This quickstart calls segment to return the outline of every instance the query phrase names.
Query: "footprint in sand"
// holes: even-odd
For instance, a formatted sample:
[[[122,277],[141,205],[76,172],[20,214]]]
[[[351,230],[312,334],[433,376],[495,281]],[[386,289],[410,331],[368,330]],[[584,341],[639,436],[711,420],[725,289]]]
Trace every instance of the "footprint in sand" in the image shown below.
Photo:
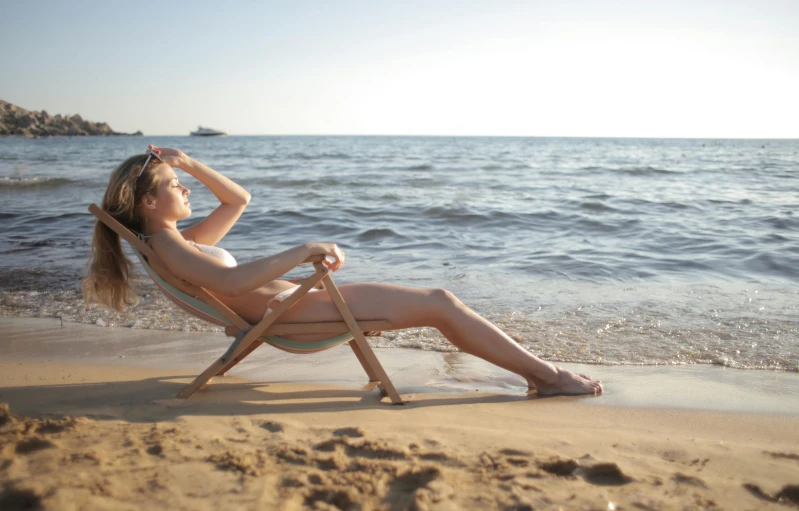
[[[505,456],[532,456],[532,452],[520,450],[510,448],[500,449],[499,453]]]
[[[563,459],[557,458],[546,462],[539,463],[540,468],[551,474],[563,477],[571,476],[580,465],[573,459]]]
[[[616,463],[609,462],[603,463],[598,463],[587,466],[582,466],[576,461],[572,459],[563,459],[557,458],[546,462],[540,463],[539,467],[549,473],[562,477],[582,476],[584,480],[592,484],[607,486],[614,486],[623,485],[633,481],[633,479],[625,474]]]
[[[346,437],[339,437],[323,441],[315,445],[314,449],[321,452],[333,452],[337,450],[337,447],[341,446],[344,453],[349,457],[360,457],[372,459],[395,460],[407,459],[410,454],[403,448],[396,448],[384,442],[379,442],[367,440],[353,441]]]
[[[517,467],[527,467],[530,463],[529,459],[524,457],[514,456],[509,456],[505,458],[506,462],[511,465]]]
[[[101,458],[97,455],[93,453],[89,452],[83,452],[81,453],[72,453],[69,457],[70,463],[84,463],[96,466],[101,464]]]
[[[346,490],[337,490],[322,488],[324,489],[316,489],[309,494],[305,500],[305,505],[310,507],[315,508],[317,502],[324,502],[332,505],[336,509],[344,510],[349,509],[355,509],[359,508],[357,495],[352,495]]]
[[[799,461],[799,454],[783,452],[778,452],[764,451],[762,453],[775,459],[783,459],[794,460]]]
[[[15,451],[18,454],[28,454],[45,449],[56,447],[54,443],[46,439],[38,437],[34,437],[21,440],[16,444]]]
[[[775,502],[776,498],[770,495],[761,489],[758,484],[750,483],[744,483],[742,486],[754,496],[759,499],[771,502]]]
[[[392,509],[413,509],[426,508],[428,503],[442,501],[454,496],[454,490],[447,484],[440,480],[442,473],[437,467],[411,467],[403,472],[398,473],[396,477],[389,482],[389,490],[385,497],[384,502],[391,503]]]
[[[271,421],[267,421],[262,423],[260,427],[272,433],[279,433],[284,432],[284,426],[279,423]]]
[[[762,500],[771,502],[775,502],[799,504],[799,484],[793,485],[785,485],[779,492],[772,496],[760,488],[757,484],[751,483],[746,483],[742,486],[754,496]]]
[[[17,488],[12,484],[7,484],[0,492],[0,509],[8,510],[25,509],[41,509],[42,506],[41,497],[32,490],[28,489]]]
[[[345,428],[340,428],[333,431],[333,435],[338,437],[359,438],[366,436],[366,432],[361,428],[359,427],[343,427]]]
[[[320,485],[324,483],[324,480],[321,475],[317,474],[308,474],[307,479],[308,483],[312,485]]]
[[[632,478],[623,473],[616,463],[599,463],[588,467],[584,467],[580,469],[581,474],[585,480],[593,484],[600,485],[611,485],[615,486],[622,485],[632,482]]]
[[[699,478],[678,472],[671,478],[676,482],[680,484],[686,484],[698,487],[704,488],[708,488],[705,482]]]
[[[799,504],[799,485],[785,485],[777,496],[778,501],[788,501],[794,504]]]
[[[324,441],[317,444],[314,447],[315,450],[323,452],[331,452],[335,451],[336,447],[343,444],[342,440],[336,439],[331,439]]]
[[[265,460],[262,453],[236,453],[228,451],[218,455],[211,455],[206,458],[206,461],[215,465],[220,470],[236,471],[246,475],[255,476],[261,475]]]
[[[492,454],[485,452],[480,455],[480,461],[484,467],[494,470],[504,470],[513,467],[526,467],[530,465],[532,452],[508,448],[499,450],[498,454]],[[500,478],[501,479],[505,477],[504,473]]]
[[[297,465],[309,465],[312,461],[310,458],[309,453],[305,448],[296,446],[281,446],[275,451],[275,455],[282,460]]]
[[[418,454],[418,458],[422,460],[427,461],[446,462],[450,460],[450,457],[446,453],[440,452],[430,452],[428,453],[422,453]]]
[[[66,418],[62,420],[52,420],[48,419],[42,420],[36,425],[35,430],[37,433],[48,434],[54,434],[63,432],[76,426],[78,421],[71,418]]]
[[[468,467],[467,463],[460,459],[455,455],[451,455],[441,451],[419,452],[414,450],[413,455],[417,457],[421,461],[425,461],[439,463],[446,466],[457,468]]]

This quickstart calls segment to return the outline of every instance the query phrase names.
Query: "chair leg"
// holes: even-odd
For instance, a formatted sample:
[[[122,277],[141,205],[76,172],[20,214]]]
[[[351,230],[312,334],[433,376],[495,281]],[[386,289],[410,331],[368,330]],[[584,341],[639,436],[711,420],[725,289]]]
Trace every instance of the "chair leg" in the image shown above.
[[[213,363],[190,384],[177,394],[177,398],[187,399],[214,376],[218,374],[231,362],[236,359],[241,360],[241,353],[247,352],[248,353],[255,349],[252,345],[256,347],[261,344],[251,329],[241,341],[239,347],[237,348],[238,354],[232,353],[229,359],[227,353],[218,359]],[[237,339],[233,344],[238,343]]]
[[[379,381],[377,376],[369,365],[360,348],[354,339],[350,341],[349,340],[348,344],[351,348],[365,371],[371,382],[375,382]]]
[[[186,399],[190,396],[206,383],[215,375],[216,375],[226,362],[223,358],[219,358],[202,373],[190,384],[177,394],[176,398]]]
[[[227,362],[219,371],[216,375],[221,376],[228,372],[262,344],[264,344],[261,341],[254,342],[240,354],[234,357]]]
[[[351,332],[364,360],[367,373],[372,379],[372,374],[376,375],[376,379],[380,381],[381,388],[391,400],[393,404],[405,404],[365,338],[362,331],[336,286],[329,274],[326,274],[321,281],[329,294]]]

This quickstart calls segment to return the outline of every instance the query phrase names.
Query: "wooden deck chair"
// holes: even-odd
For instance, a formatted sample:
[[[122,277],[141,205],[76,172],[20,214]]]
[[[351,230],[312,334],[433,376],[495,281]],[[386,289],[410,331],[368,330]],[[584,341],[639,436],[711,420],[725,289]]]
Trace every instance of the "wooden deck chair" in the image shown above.
[[[215,376],[223,375],[258,347],[265,343],[289,352],[301,354],[313,353],[334,347],[347,342],[366,372],[372,385],[376,386],[396,404],[404,404],[400,396],[366,340],[364,332],[392,329],[390,323],[383,320],[356,321],[334,282],[326,266],[322,263],[324,256],[314,256],[304,262],[313,264],[316,272],[302,282],[298,289],[277,306],[256,325],[251,325],[206,290],[171,274],[152,249],[129,230],[93,203],[88,209],[98,220],[113,230],[131,246],[148,274],[169,299],[188,312],[208,322],[233,329],[237,335],[227,351],[178,394],[178,398],[187,398]],[[306,323],[275,323],[279,317],[320,281],[343,318],[342,322]],[[303,342],[295,341],[279,336],[295,334],[313,334],[327,333],[332,337],[323,341]]]

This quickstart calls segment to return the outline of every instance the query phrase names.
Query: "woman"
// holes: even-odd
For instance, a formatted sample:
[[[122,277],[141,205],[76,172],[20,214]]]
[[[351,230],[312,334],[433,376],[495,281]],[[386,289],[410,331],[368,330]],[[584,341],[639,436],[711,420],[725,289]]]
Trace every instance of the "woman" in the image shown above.
[[[324,255],[329,269],[335,273],[345,262],[345,255],[335,243],[305,243],[278,254],[238,265],[229,253],[215,246],[237,221],[249,202],[250,194],[234,182],[176,149],[150,147],[147,154],[130,157],[112,173],[102,208],[121,223],[141,236],[175,275],[207,289],[250,323],[258,323],[273,302],[281,301],[293,291],[295,285],[279,278],[312,255]],[[394,328],[431,327],[438,329],[449,341],[460,349],[524,377],[529,387],[540,395],[563,394],[600,394],[603,389],[600,382],[555,366],[532,355],[498,328],[468,308],[448,291],[440,289],[419,289],[388,284],[367,283],[342,285],[340,290],[356,318],[386,318]],[[128,278],[133,267],[122,251],[118,235],[98,221],[94,232],[92,265],[83,286],[86,296],[119,310],[133,302]],[[180,184],[174,169],[181,169],[208,187],[222,203],[208,217],[182,231],[177,229],[177,221],[190,217],[189,189]],[[326,292],[308,293],[280,318],[287,322],[311,322],[340,321],[340,315]]]

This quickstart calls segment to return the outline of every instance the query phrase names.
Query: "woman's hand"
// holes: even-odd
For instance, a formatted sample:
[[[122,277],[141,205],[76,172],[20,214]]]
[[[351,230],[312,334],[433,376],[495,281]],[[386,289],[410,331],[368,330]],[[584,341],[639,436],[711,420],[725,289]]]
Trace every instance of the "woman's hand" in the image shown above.
[[[148,151],[153,151],[160,156],[165,163],[174,168],[183,168],[188,161],[189,157],[179,149],[171,148],[160,148],[150,144],[148,147]]]
[[[326,256],[324,263],[330,271],[335,272],[343,266],[345,260],[345,256],[342,250],[334,243],[309,243],[306,246],[309,251],[309,256],[320,255]]]

